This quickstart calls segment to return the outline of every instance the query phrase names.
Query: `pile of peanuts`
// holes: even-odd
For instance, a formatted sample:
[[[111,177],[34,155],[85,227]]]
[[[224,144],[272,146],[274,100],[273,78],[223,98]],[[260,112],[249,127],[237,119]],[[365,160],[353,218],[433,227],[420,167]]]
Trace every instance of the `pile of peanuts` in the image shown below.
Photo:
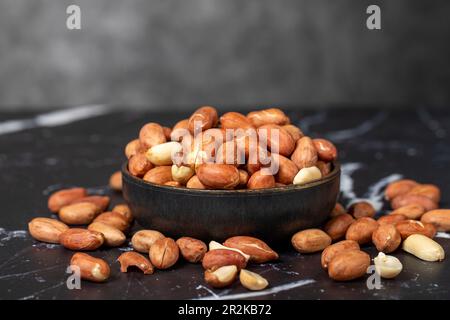
[[[110,276],[110,266],[106,261],[84,252],[94,251],[102,247],[122,247],[126,241],[133,222],[133,217],[129,207],[125,204],[119,204],[113,207],[111,211],[107,211],[110,203],[110,197],[99,195],[88,195],[87,190],[80,187],[60,190],[52,194],[48,200],[48,207],[51,212],[57,214],[59,219],[43,217],[38,217],[31,220],[28,225],[29,232],[33,238],[42,242],[59,244],[66,248],[75,252],[70,261],[70,268],[79,268],[79,273],[82,279],[97,282],[105,282]],[[130,267],[138,268],[145,274],[153,274],[155,269],[163,270],[171,268],[176,264],[180,257],[191,263],[201,263],[204,269],[205,282],[216,288],[221,288],[232,284],[239,274],[240,283],[249,290],[262,290],[268,286],[268,281],[261,276],[244,268],[251,263],[265,263],[278,259],[278,254],[263,241],[253,237],[245,236],[235,236],[228,239],[222,244],[211,240],[208,247],[203,241],[189,237],[182,237],[176,240],[170,238],[155,230],[139,230],[131,238],[131,243],[133,250],[122,253],[118,258],[121,272],[127,272]],[[115,182],[115,177],[110,180]]]
[[[147,123],[140,130],[139,137],[126,145],[125,154],[128,159],[128,170],[132,175],[155,184],[198,189],[255,189],[281,187],[292,184],[302,185],[317,180],[328,175],[332,169],[332,163],[337,157],[337,148],[327,139],[313,139],[304,135],[300,128],[290,123],[290,119],[282,110],[274,108],[251,112],[246,115],[236,112],[228,112],[219,117],[216,109],[209,106],[199,107],[188,119],[180,120],[172,129],[155,123]]]
[[[162,185],[200,189],[255,189],[280,187],[292,184],[305,184],[325,177],[332,169],[332,163],[337,157],[337,150],[332,143],[324,139],[312,139],[304,135],[281,110],[275,108],[251,112],[246,115],[235,112],[224,113],[220,118],[213,107],[205,106],[195,111],[190,118],[180,121],[171,129],[155,123],[148,123],[140,129],[139,138],[128,143],[125,149],[130,174],[149,182]],[[439,209],[441,191],[437,186],[404,179],[390,184],[384,192],[394,211],[375,219],[377,212],[371,204],[363,201],[351,204],[346,210],[339,202],[330,214],[330,218],[322,228],[302,230],[293,235],[291,242],[294,248],[303,255],[321,252],[321,265],[335,281],[347,281],[363,277],[371,263],[371,257],[360,247],[373,244],[380,253],[373,259],[377,273],[383,278],[395,278],[404,268],[396,257],[389,255],[399,248],[425,261],[442,261],[445,256],[443,248],[433,239],[438,231],[450,232],[450,209]],[[89,195],[84,187],[56,191],[48,198],[48,209],[60,219],[38,217],[29,222],[29,232],[38,241],[59,244],[74,252],[69,265],[79,268],[82,279],[104,283],[110,276],[110,266],[106,261],[86,253],[104,247],[120,247],[126,243],[133,223],[133,215],[127,204],[118,204],[109,211],[110,197],[102,195]],[[249,290],[262,290],[269,285],[268,279],[245,268],[252,263],[267,263],[278,259],[279,255],[262,240],[244,235],[231,237],[221,244],[212,240],[208,245],[198,239],[183,237],[175,240],[156,230],[139,230],[131,236],[132,251],[122,253],[118,258],[121,272],[127,272],[130,267],[138,268],[145,274],[153,274],[155,269],[163,270],[173,268],[181,255],[187,262],[203,264],[205,282],[216,289],[232,285],[238,277],[242,285]],[[122,178],[119,170],[111,176],[109,182],[111,190],[122,191]],[[252,143],[251,136],[256,137],[257,144]]]
[[[385,197],[390,203],[393,210],[389,214],[381,216],[375,221],[376,210],[370,203],[363,201],[354,203],[346,210],[338,202],[332,212],[330,219],[322,229],[309,229],[298,232],[292,238],[292,243],[295,249],[302,253],[322,252],[321,263],[323,268],[328,271],[329,278],[339,281],[349,281],[364,276],[371,263],[370,255],[361,250],[361,246],[373,244],[379,252],[378,256],[374,258],[375,268],[380,277],[389,278],[396,277],[403,268],[401,262],[395,257],[386,254],[395,252],[400,247],[405,251],[425,261],[442,261],[445,257],[445,253],[441,245],[433,239],[438,231],[450,232],[450,209],[438,209],[441,191],[437,186],[430,184],[420,184],[414,180],[404,179],[392,183],[385,189]]]

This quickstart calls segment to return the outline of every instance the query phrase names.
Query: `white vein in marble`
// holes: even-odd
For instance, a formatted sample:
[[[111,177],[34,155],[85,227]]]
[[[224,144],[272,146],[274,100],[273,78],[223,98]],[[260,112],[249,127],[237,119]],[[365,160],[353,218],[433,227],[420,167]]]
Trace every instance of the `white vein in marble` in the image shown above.
[[[224,295],[218,295],[212,292],[210,296],[202,297],[195,299],[198,300],[224,300],[243,299],[256,297],[269,295],[274,294],[307,285],[316,282],[312,279],[304,279],[306,280],[301,280],[281,285],[276,286],[269,289],[256,292],[250,292],[234,294]],[[202,286],[198,286],[197,289],[207,289]],[[207,290],[210,291],[212,290]]]
[[[10,240],[19,238],[23,239],[27,237],[27,232],[24,230],[15,230],[9,231],[3,228],[0,228],[0,246],[4,246],[6,242],[10,241]]]
[[[437,138],[443,138],[447,136],[447,132],[445,128],[441,125],[439,121],[434,118],[429,112],[427,109],[423,108],[419,108],[416,110],[420,120],[427,126],[430,131],[432,131]]]
[[[357,196],[354,190],[354,180],[352,174],[359,169],[363,168],[363,164],[359,163],[349,163],[341,165],[341,190],[343,197],[349,200],[348,205],[349,206],[353,203],[361,201],[366,201],[370,203],[375,209],[377,211],[381,210],[383,206],[384,189],[388,184],[398,180],[404,177],[400,174],[394,173],[382,178],[369,186],[368,191],[361,197]]]
[[[59,126],[86,119],[106,114],[111,110],[105,105],[87,105],[78,107],[44,113],[31,118],[11,120],[0,122],[0,135],[12,133],[34,128],[45,127],[52,127]]]
[[[357,198],[356,194],[354,190],[354,179],[352,178],[352,174],[356,171],[364,167],[362,163],[352,162],[350,163],[346,163],[341,165],[341,174],[340,189],[342,193],[343,197],[347,198],[352,200]]]
[[[450,239],[450,234],[445,232],[437,232],[435,236],[437,238],[439,238]]]
[[[385,120],[387,116],[387,112],[380,112],[372,118],[368,120],[363,122],[357,126],[353,128],[345,129],[327,133],[325,136],[328,139],[334,142],[341,142],[346,140],[353,139],[356,137],[361,136],[373,130],[374,129]]]

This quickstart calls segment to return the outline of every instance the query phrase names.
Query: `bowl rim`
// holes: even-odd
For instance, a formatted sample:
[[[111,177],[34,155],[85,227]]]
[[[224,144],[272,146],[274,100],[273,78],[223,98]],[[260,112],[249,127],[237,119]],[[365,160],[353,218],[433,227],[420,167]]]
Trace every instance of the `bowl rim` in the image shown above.
[[[340,163],[336,160],[332,162],[333,166],[333,170],[324,178],[302,185],[290,185],[272,188],[258,189],[240,189],[236,190],[234,189],[230,190],[216,189],[191,189],[157,184],[149,182],[134,176],[128,171],[128,160],[123,163],[121,172],[124,180],[124,177],[135,184],[148,188],[160,189],[160,191],[173,192],[177,192],[185,194],[200,195],[262,195],[266,194],[267,195],[282,192],[290,192],[308,189],[328,183],[340,175],[341,170]]]

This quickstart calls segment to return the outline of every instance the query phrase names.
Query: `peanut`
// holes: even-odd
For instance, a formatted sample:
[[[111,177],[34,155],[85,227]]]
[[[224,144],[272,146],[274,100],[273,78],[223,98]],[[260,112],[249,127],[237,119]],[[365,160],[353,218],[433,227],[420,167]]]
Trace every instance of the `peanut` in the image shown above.
[[[394,210],[411,204],[415,204],[420,205],[425,208],[426,211],[430,211],[438,208],[438,204],[429,198],[421,195],[407,193],[407,194],[397,196],[391,201],[391,205]]]
[[[275,152],[283,156],[289,157],[295,149],[295,142],[290,134],[280,126],[272,124],[265,124],[267,125],[260,126],[257,130],[258,136],[260,140],[266,142],[268,147],[271,152]]]
[[[183,119],[175,124],[175,125],[172,129],[171,136],[171,140],[174,141],[180,141],[182,140],[184,136],[190,136],[190,134],[188,130],[189,119]]]
[[[205,282],[211,286],[215,288],[222,288],[231,285],[235,281],[238,272],[238,268],[234,265],[224,266],[220,267],[215,270],[206,270],[204,276]]]
[[[139,139],[137,139],[130,141],[126,146],[124,152],[127,159],[129,159],[133,156],[144,151],[144,148],[142,147],[140,142]]]
[[[50,243],[54,243],[58,244],[60,243],[59,239],[61,234],[70,228],[67,225],[57,220],[48,218],[34,218],[29,222],[28,227],[30,233],[32,237],[39,241]]]
[[[165,143],[166,142],[166,138],[163,127],[160,125],[156,123],[148,123],[142,127],[139,133],[139,139],[141,146],[145,149],[147,149],[159,144]]]
[[[91,223],[94,218],[100,213],[99,207],[96,204],[88,202],[80,202],[78,203],[72,204],[62,207],[59,211],[59,217],[64,223],[72,225],[80,225],[87,224]]]
[[[160,166],[166,166],[174,164],[172,158],[177,152],[180,152],[182,148],[181,144],[178,142],[172,141],[164,143],[155,145],[148,149],[145,155],[148,161],[150,161],[153,165]]]
[[[127,204],[118,204],[113,207],[112,212],[116,212],[124,216],[127,222],[130,223],[133,221],[133,216],[131,210]]]
[[[274,176],[267,174],[266,174],[261,170],[260,170],[251,175],[251,176],[248,181],[247,186],[248,189],[258,189],[271,188],[275,187],[275,180]]]
[[[366,253],[362,251],[356,250],[345,250],[336,254],[334,258],[330,261],[328,267],[328,271],[329,277],[337,281],[347,281],[359,278],[365,275],[368,267],[370,266],[370,256]]]
[[[101,222],[105,224],[109,225],[123,232],[127,231],[128,227],[129,228],[130,224],[128,220],[125,216],[120,213],[116,212],[104,212],[95,218],[93,222]]]
[[[338,203],[336,203],[335,206],[332,211],[330,215],[331,218],[335,217],[341,214],[347,213],[345,209],[342,204]]]
[[[424,223],[414,220],[404,220],[404,221],[397,222],[396,227],[400,234],[402,238],[402,239],[406,239],[408,237],[413,234],[421,234],[426,236],[430,238],[432,238],[435,236],[436,230],[434,226],[432,224]]]
[[[135,252],[125,252],[120,255],[118,259],[117,259],[121,266],[120,271],[124,273],[128,272],[128,268],[131,267],[136,267],[140,269],[144,274],[153,274],[154,270],[153,266],[147,258],[140,254]]]
[[[269,285],[268,280],[258,274],[245,269],[240,270],[240,281],[243,286],[248,289],[254,291],[262,290],[266,288]]]
[[[176,181],[167,181],[169,182],[165,182],[163,185],[167,186],[176,187],[183,187],[183,186],[180,182]]]
[[[335,160],[337,157],[337,150],[333,143],[332,144],[329,140],[323,139],[313,139],[312,141],[317,152],[318,158],[323,161],[327,162]]]
[[[339,252],[347,250],[360,250],[360,246],[359,245],[356,241],[352,240],[342,240],[327,247],[322,251],[321,260],[321,264],[324,269],[327,269],[330,262]]]
[[[112,247],[116,247],[120,246],[125,242],[126,238],[126,237],[123,232],[111,226],[101,222],[93,222],[88,226],[88,230],[93,231],[100,232],[103,236],[105,241],[104,242],[106,246]]]
[[[403,195],[407,193],[414,187],[418,185],[416,181],[408,179],[404,179],[392,183],[388,185],[385,191],[385,199],[390,201],[391,200],[398,196]]]
[[[409,219],[414,219],[412,220],[419,219],[425,212],[425,208],[422,206],[418,204],[411,204],[399,208],[391,212],[390,215],[400,214],[404,216]]]
[[[357,219],[361,217],[371,217],[375,216],[376,212],[373,206],[369,203],[365,201],[360,201],[362,202],[357,202],[352,204],[348,209],[348,213],[353,215],[355,219]]]
[[[98,207],[99,212],[104,212],[108,207],[110,203],[110,197],[106,196],[94,195],[93,196],[89,196],[78,199],[70,203],[71,204],[86,202],[94,204]]]
[[[70,265],[78,267],[80,271],[81,278],[87,280],[95,282],[104,282],[109,278],[110,274],[110,268],[108,264],[103,260],[89,255],[84,253],[75,253],[71,259]]]
[[[414,255],[420,259],[431,262],[436,261],[442,261],[445,257],[445,253],[441,245],[435,241],[421,234],[412,234],[404,241],[402,246],[403,250],[409,253]]]
[[[308,183],[316,181],[322,178],[321,172],[320,171],[317,167],[313,166],[312,167],[302,168],[296,175],[293,180],[294,185],[301,185],[308,184]]]
[[[173,181],[171,170],[171,166],[159,166],[150,170],[144,175],[143,180],[144,180],[151,183],[158,184],[163,184],[169,181]]]
[[[441,194],[440,190],[436,185],[430,184],[423,184],[413,187],[408,193],[408,194],[413,195],[420,195],[428,198],[433,201],[433,202],[438,203],[440,202]]]
[[[232,189],[239,184],[239,172],[237,168],[233,165],[221,164],[201,164],[196,171],[197,176],[200,182],[204,185],[211,188],[220,189]]]
[[[290,134],[294,141],[295,142],[297,141],[304,136],[304,135],[300,128],[291,124],[290,124],[282,126],[283,130],[284,129]]]
[[[158,240],[166,238],[163,234],[158,231],[154,230],[140,230],[134,234],[131,240],[132,245],[135,250],[142,253],[149,253],[151,246]]]
[[[330,245],[332,241],[330,236],[323,231],[319,229],[308,229],[295,233],[291,240],[292,244],[297,251],[301,253],[311,253],[323,250]]]
[[[390,215],[385,215],[380,217],[377,221],[380,224],[378,225],[391,224],[395,225],[399,222],[407,219],[406,216],[405,216],[401,214],[388,214]]]
[[[156,240],[150,248],[149,254],[151,262],[156,268],[161,269],[167,269],[171,267],[178,261],[179,255],[179,249],[176,243],[173,239],[169,238],[164,238],[162,239]]]
[[[250,257],[250,255],[246,254],[240,250],[235,248],[225,246],[215,241],[210,241],[209,246],[209,251],[220,249],[232,250],[233,251],[237,252],[243,256],[244,256],[247,262],[249,261]]]
[[[187,166],[182,166],[172,165],[171,170],[171,172],[173,180],[178,182],[182,184],[186,184],[189,180],[195,173],[195,171],[191,168]]]
[[[245,149],[239,146],[235,138],[234,140],[227,141],[218,147],[215,160],[217,164],[223,164],[236,165],[245,163]]]
[[[390,279],[394,278],[402,271],[403,267],[401,263],[397,258],[392,256],[386,255],[382,252],[380,252],[377,257],[374,258],[375,269],[378,274],[383,278]]]
[[[66,189],[60,190],[54,193],[49,197],[48,202],[48,207],[51,212],[55,213],[59,211],[62,207],[67,205],[80,198],[87,197],[87,192],[85,188],[73,188],[71,189]]]
[[[187,188],[192,189],[207,189],[207,187],[200,182],[197,175],[194,175],[194,176],[190,178],[186,185]]]
[[[421,222],[425,224],[432,224],[437,230],[438,231],[449,232],[450,230],[450,209],[436,209],[438,210],[434,210],[426,212],[421,218]]]
[[[318,161],[317,162],[315,166],[320,170],[322,177],[324,177],[328,175],[331,171],[331,164],[330,162]]]
[[[279,156],[275,157],[279,162],[279,169],[276,175],[275,176],[276,181],[287,185],[293,183],[294,179],[298,172],[299,171],[297,167],[294,162],[287,158],[281,155],[277,155]]]
[[[171,137],[172,129],[168,127],[163,127],[163,130],[166,140],[169,141],[171,140]]]
[[[116,171],[110,176],[109,181],[109,186],[112,190],[117,191],[122,191],[122,175],[121,171]]]
[[[379,225],[374,219],[367,217],[361,217],[351,224],[347,230],[346,235],[346,240],[352,240],[357,241],[360,245],[365,244],[371,241],[373,232],[377,229]]]
[[[310,137],[304,136],[296,142],[296,146],[291,156],[291,160],[296,164],[299,170],[309,167],[315,166],[318,160],[318,157],[316,149],[312,140]]]
[[[245,187],[247,184],[249,179],[249,175],[247,171],[240,169],[239,170],[239,186],[241,186]]]
[[[82,251],[97,250],[104,242],[104,236],[100,233],[95,231],[91,231],[86,229],[73,228],[65,231],[60,234],[59,240],[61,244],[66,248],[71,250]]]
[[[372,241],[376,247],[378,251],[386,253],[390,253],[396,250],[400,246],[402,239],[400,234],[394,225],[390,224],[385,224],[380,226],[372,233]]]
[[[355,221],[352,216],[346,213],[339,215],[329,220],[324,227],[324,231],[330,236],[333,241],[339,240],[340,238],[344,237],[350,225]]]
[[[128,169],[129,171],[133,176],[140,177],[144,176],[149,170],[153,168],[153,164],[146,158],[145,154],[141,153],[138,153],[130,158],[128,164]]]
[[[231,265],[235,265],[239,270],[246,267],[247,262],[244,256],[237,252],[232,250],[222,249],[215,249],[217,250],[208,251],[204,256],[202,261],[202,265],[205,270],[215,270],[221,267]]]
[[[209,106],[205,106],[196,110],[191,116],[188,123],[188,128],[191,134],[195,134],[196,130],[204,131],[213,127],[217,124],[218,120],[218,116],[217,111],[215,108]],[[198,124],[198,128],[193,127]]]
[[[220,119],[221,127],[225,129],[249,129],[254,128],[252,124],[248,118],[244,115],[240,113],[236,112],[228,112],[224,114],[220,117]]]
[[[247,117],[254,127],[258,128],[259,127],[266,124],[274,124],[282,126],[290,123],[289,118],[285,115],[283,111],[277,108],[272,108],[258,111],[254,111],[247,114]]]
[[[189,237],[180,237],[176,242],[179,248],[182,255],[188,262],[195,263],[200,262],[207,251],[207,246],[203,241]]]
[[[253,237],[247,236],[235,236],[230,238],[229,238],[224,242],[224,246],[241,250],[244,253],[250,255],[250,261],[257,263],[263,263],[274,260],[278,259],[279,255],[263,241],[259,239]]]

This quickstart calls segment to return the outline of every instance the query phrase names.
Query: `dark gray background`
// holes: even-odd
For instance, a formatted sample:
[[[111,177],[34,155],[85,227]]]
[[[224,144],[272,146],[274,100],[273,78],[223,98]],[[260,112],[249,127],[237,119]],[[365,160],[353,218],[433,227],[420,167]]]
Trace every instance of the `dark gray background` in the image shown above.
[[[106,0],[0,0],[0,109],[13,111],[22,108],[58,108],[75,105],[98,103],[149,109],[156,109],[162,106],[191,109],[193,105],[210,104],[232,107],[238,105],[248,106],[278,104],[282,105],[333,106],[447,106],[450,101],[450,9],[450,1],[398,0],[394,1],[330,0]],[[379,4],[382,10],[382,31],[370,31],[365,27],[366,9],[369,4]],[[66,30],[66,6],[77,3],[82,9],[82,31]]]

